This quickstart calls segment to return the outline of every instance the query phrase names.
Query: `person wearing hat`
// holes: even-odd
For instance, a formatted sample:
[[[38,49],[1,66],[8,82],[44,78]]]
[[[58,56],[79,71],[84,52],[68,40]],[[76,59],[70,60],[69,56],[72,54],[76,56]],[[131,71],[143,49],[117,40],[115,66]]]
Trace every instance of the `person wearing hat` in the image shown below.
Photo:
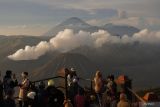
[[[71,102],[74,107],[76,106],[75,103],[75,98],[77,94],[78,96],[78,92],[81,92],[79,91],[84,92],[84,89],[79,85],[77,77],[76,79],[75,77],[72,81],[71,85],[68,89],[69,98],[71,101]]]
[[[120,100],[117,105],[117,107],[131,107],[129,102],[128,102],[126,94],[122,93],[120,95]]]
[[[53,80],[49,80],[48,83],[48,87],[46,89],[46,95],[48,100],[47,103],[47,107],[59,107],[63,106],[64,99],[64,95],[62,91],[58,89],[54,86],[54,81]]]
[[[78,78],[77,75],[75,68],[71,68],[71,74],[73,79],[77,79]]]
[[[27,105],[27,107],[36,107],[35,96],[36,98],[36,92],[32,91],[30,91],[27,95],[27,101],[26,99]]]
[[[30,83],[30,82],[28,78],[28,72],[22,72],[21,77],[22,75],[22,82],[23,83],[19,84],[20,91],[19,92],[19,106],[22,107],[26,107],[26,100],[29,87]]]
[[[71,68],[70,71],[67,76],[67,82],[69,87],[70,87],[74,80],[79,78],[77,78],[76,70],[73,68]]]

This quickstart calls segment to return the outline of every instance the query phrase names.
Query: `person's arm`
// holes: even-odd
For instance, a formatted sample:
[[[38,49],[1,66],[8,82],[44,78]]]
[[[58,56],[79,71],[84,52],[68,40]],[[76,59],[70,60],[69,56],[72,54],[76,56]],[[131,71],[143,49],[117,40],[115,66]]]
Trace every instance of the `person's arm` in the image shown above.
[[[11,82],[9,84],[11,88],[13,88],[17,86],[18,86],[18,81],[16,80],[11,80]]]
[[[13,77],[14,87],[18,86],[18,82],[15,74],[13,74]]]
[[[25,82],[24,83],[20,85],[20,88],[24,89],[28,88],[29,84],[29,80],[25,80]]]
[[[18,80],[16,80],[18,79],[14,80],[14,85],[15,87],[18,86]]]
[[[117,107],[121,107],[120,104],[120,102],[118,102]]]

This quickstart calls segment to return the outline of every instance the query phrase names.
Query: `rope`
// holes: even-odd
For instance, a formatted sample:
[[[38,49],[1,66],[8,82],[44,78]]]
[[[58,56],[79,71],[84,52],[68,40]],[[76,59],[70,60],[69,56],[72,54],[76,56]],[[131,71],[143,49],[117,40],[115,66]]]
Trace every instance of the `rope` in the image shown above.
[[[132,94],[136,96],[141,102],[146,103],[146,101],[144,100],[137,94],[132,90],[129,88],[128,89],[131,93],[132,91]]]
[[[56,77],[45,78],[47,79],[42,79],[34,81],[31,82],[34,83],[44,81],[52,79],[60,78],[64,78],[62,79],[66,78],[62,76],[54,76]]]
[[[87,81],[91,81],[89,82],[93,81],[92,82],[94,81],[91,79],[86,79],[79,77],[79,79]]]

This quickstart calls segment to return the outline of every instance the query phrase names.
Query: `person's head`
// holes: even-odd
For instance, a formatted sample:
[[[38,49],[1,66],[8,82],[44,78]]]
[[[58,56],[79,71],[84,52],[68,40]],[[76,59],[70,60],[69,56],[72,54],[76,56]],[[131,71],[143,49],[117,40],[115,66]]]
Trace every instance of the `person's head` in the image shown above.
[[[21,76],[23,77],[21,78],[27,78],[28,76],[28,72],[22,72]]]
[[[54,86],[54,81],[52,79],[48,81],[48,86]]]
[[[99,70],[97,71],[95,76],[98,77],[102,77],[102,75],[100,71]]]
[[[126,101],[127,99],[127,98],[126,94],[122,93],[120,95],[120,100],[122,101]]]
[[[114,75],[110,75],[111,82],[112,81],[114,81]]]
[[[44,89],[45,87],[45,83],[42,81],[38,83],[40,84],[38,85],[39,89]]]
[[[114,75],[110,75],[108,76],[107,77],[107,81],[114,81]]]
[[[74,76],[78,76],[77,75],[75,68],[71,68],[70,70],[72,75]]]
[[[11,70],[7,70],[6,72],[6,76],[11,76],[12,75],[12,71]]]

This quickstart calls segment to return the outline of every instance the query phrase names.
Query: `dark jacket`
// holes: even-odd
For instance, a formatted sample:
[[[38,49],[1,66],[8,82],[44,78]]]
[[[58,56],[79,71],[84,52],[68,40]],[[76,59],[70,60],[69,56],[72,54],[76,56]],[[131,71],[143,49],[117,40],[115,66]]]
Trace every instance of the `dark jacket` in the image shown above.
[[[6,98],[4,101],[4,105],[3,103],[4,106],[2,107],[16,107],[15,101],[14,100],[10,98]]]
[[[62,107],[63,105],[64,100],[64,96],[63,92],[53,86],[48,86],[46,89],[48,99],[47,103],[47,107]]]
[[[1,80],[0,81],[0,103],[3,99],[3,84]]]
[[[10,90],[14,90],[14,86],[15,88],[18,84],[18,81],[16,80],[14,80],[10,77],[12,76],[6,76],[3,78],[4,92],[6,93]]]
[[[72,106],[76,106],[74,104],[74,100],[75,96],[79,93],[84,93],[84,92],[83,88],[78,85],[78,83],[72,83],[70,87],[69,88],[69,99],[70,99],[72,104],[74,105]]]
[[[46,107],[47,95],[46,90],[44,89],[39,89],[37,93],[37,107]]]

